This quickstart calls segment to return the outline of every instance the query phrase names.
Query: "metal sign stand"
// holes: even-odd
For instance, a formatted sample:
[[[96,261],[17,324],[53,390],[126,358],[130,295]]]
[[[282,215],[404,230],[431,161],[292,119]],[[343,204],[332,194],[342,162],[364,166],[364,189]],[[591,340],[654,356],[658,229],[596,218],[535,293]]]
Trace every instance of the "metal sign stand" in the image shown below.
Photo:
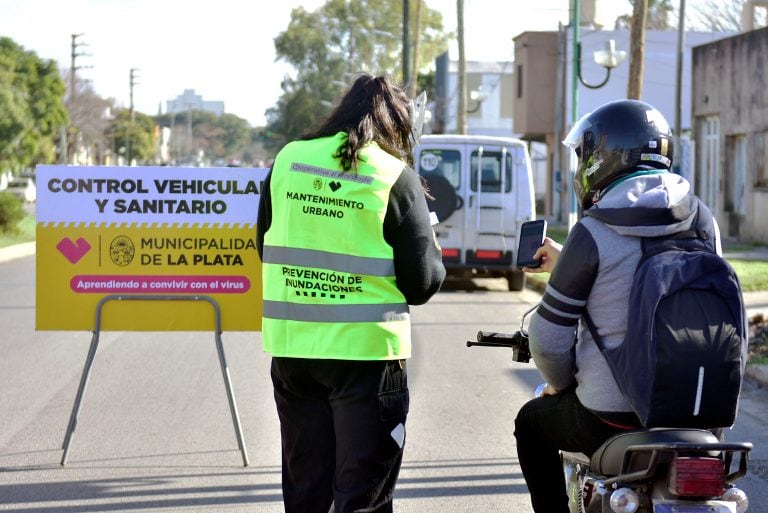
[[[104,304],[110,301],[135,300],[146,301],[160,300],[169,301],[206,301],[213,307],[215,315],[215,340],[231,413],[236,435],[244,466],[248,466],[249,462],[244,442],[240,420],[234,396],[221,338],[221,312],[218,304],[213,298],[203,295],[121,295],[117,294],[104,296],[99,302],[96,309],[95,325],[92,338],[85,365],[69,421],[63,445],[63,454],[60,465],[65,467],[69,450],[77,423],[81,407],[81,402],[86,389],[98,344],[101,324],[101,315]]]

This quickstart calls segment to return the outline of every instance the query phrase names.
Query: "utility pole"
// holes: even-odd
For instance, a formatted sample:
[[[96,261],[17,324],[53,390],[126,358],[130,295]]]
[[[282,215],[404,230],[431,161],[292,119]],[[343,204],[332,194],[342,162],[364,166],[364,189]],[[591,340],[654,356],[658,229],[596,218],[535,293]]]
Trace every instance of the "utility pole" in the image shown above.
[[[76,95],[76,70],[83,68],[76,65],[76,61],[78,57],[86,55],[85,53],[78,52],[79,47],[85,46],[85,44],[77,40],[84,35],[81,33],[76,34],[71,34],[71,54],[70,77],[70,86],[69,97],[71,104]]]
[[[136,78],[138,78],[135,73],[139,70],[136,68],[130,68],[129,73],[129,101],[130,115],[131,123],[133,123],[135,119],[134,108],[134,86],[137,85]]]
[[[403,27],[402,50],[402,65],[403,83],[405,87],[409,87],[411,80],[410,57],[410,4],[409,0],[403,0]]]
[[[195,160],[194,153],[192,115],[192,109],[193,105],[191,103],[187,103],[187,129],[188,151],[190,163]]]
[[[71,34],[71,50],[70,54],[71,58],[70,69],[70,82],[68,100],[68,107],[71,113],[75,104],[77,94],[76,71],[86,66],[77,66],[77,58],[88,54],[78,51],[79,48],[85,46],[85,44],[77,40],[83,36],[82,32],[75,34]],[[60,133],[60,163],[64,164],[68,162],[68,148],[67,133],[68,131],[66,127],[62,127]]]
[[[128,129],[126,132],[126,157],[127,165],[130,165],[131,161],[131,142],[133,129],[135,120],[134,101],[134,87],[137,83],[136,81],[137,75],[136,77],[137,68],[130,68],[129,73],[129,103],[130,123]]]
[[[642,91],[644,56],[645,32],[647,13],[648,0],[635,0],[634,5],[631,24],[630,66],[627,90],[627,98],[641,100]]]
[[[410,97],[415,98],[418,93],[418,87],[419,61],[420,41],[423,10],[423,6],[424,0],[416,0],[417,2],[415,25],[415,29],[413,49],[413,66],[412,71],[413,79],[410,85]]]
[[[682,115],[681,111],[682,107],[682,75],[684,55],[685,27],[685,0],[680,0],[679,5],[678,39],[677,44],[676,78],[675,83],[675,106],[674,135],[673,139],[674,145],[674,155],[675,167],[680,170],[682,152],[681,151]]]
[[[571,101],[571,128],[575,125],[579,118],[579,91],[580,53],[580,0],[572,0],[571,26],[572,34],[572,78]],[[576,163],[571,155],[569,167],[567,184],[568,192],[568,200],[569,208],[567,222],[568,231],[570,231],[578,220],[578,207],[575,192],[573,186],[573,181],[575,177]]]
[[[466,73],[466,62],[464,42],[464,0],[457,0],[457,36],[459,59],[458,68],[458,80],[457,87],[458,91],[457,114],[456,118],[457,122],[457,134],[466,134],[468,130],[466,114],[467,106]]]
[[[571,125],[575,124],[578,119],[579,105],[579,82],[580,60],[580,0],[572,0],[572,7],[571,25],[572,35],[572,78],[571,101]]]

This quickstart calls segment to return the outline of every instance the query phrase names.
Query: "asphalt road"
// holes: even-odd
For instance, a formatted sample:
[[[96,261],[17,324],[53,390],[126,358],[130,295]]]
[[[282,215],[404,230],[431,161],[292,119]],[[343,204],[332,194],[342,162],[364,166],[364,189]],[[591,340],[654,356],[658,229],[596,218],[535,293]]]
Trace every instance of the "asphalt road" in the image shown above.
[[[0,263],[0,477],[0,511],[29,512],[281,512],[279,430],[268,373],[269,360],[261,351],[259,333],[223,333],[223,341],[250,463],[243,467],[212,334],[103,332],[65,468],[60,465],[64,436],[91,338],[88,332],[34,332],[35,281],[33,256]],[[480,329],[511,331],[518,327],[520,315],[538,300],[536,292],[506,293],[504,280],[482,280],[468,286],[448,287],[425,306],[413,309],[414,356],[409,365],[411,400],[405,459],[397,489],[395,511],[406,513],[529,511],[526,489],[517,462],[512,434],[514,414],[542,380],[532,364],[511,363],[509,349],[467,348],[464,342]],[[750,475],[741,482],[752,500],[751,512],[768,513],[768,400],[764,390],[747,385],[737,426],[728,439],[755,442]]]

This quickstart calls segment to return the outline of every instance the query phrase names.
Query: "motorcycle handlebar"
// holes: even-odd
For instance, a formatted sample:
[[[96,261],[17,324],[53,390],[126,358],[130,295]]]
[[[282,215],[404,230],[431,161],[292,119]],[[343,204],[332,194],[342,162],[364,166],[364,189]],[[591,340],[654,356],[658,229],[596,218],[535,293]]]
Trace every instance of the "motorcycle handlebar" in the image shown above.
[[[467,347],[477,346],[492,347],[501,347],[514,348],[519,346],[519,333],[512,334],[508,333],[503,333],[482,331],[478,331],[476,338],[476,341],[467,341]]]
[[[527,362],[532,358],[529,350],[527,333],[522,330],[511,334],[483,331],[478,331],[476,341],[466,341],[467,347],[477,346],[494,347],[504,347],[513,349],[513,360],[520,362]]]
[[[467,341],[466,343],[467,347],[477,346],[492,347],[506,347],[510,348],[514,347],[513,345],[506,343],[485,342]]]

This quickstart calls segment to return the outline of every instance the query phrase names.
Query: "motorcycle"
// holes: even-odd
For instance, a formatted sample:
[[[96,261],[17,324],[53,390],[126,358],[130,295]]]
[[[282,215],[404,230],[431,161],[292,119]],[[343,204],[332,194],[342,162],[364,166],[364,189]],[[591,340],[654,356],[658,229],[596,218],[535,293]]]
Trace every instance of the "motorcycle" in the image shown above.
[[[746,474],[749,453],[753,445],[747,442],[728,443],[720,441],[711,430],[686,428],[652,428],[620,433],[609,439],[590,457],[584,454],[561,451],[561,458],[565,475],[571,513],[745,513],[750,503],[746,493],[732,484]],[[523,315],[520,329],[513,334],[479,331],[475,341],[467,341],[467,346],[505,347],[513,350],[512,361],[528,363],[531,358],[525,321],[526,316],[536,309],[537,304]],[[544,385],[536,390],[536,396],[540,395]]]

